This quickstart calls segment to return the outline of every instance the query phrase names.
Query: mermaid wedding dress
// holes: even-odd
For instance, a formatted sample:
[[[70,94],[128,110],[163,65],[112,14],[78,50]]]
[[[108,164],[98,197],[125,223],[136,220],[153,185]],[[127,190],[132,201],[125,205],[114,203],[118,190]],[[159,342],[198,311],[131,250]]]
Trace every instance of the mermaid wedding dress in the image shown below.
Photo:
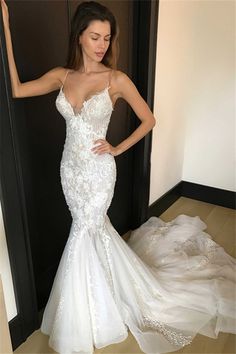
[[[98,155],[91,151],[96,139],[105,138],[113,107],[109,93],[110,81],[105,89],[95,94],[85,101],[80,111],[76,112],[65,96],[62,86],[56,100],[56,107],[66,121],[67,133],[61,163],[61,181],[66,200],[73,218],[70,233],[64,249],[44,313],[40,329],[49,336],[49,345],[58,352],[64,354],[92,354],[95,347],[99,348],[126,340],[129,329],[144,353],[154,354],[175,351],[190,343],[197,333],[216,338],[219,332],[236,333],[235,285],[236,281],[236,260],[229,255],[203,231],[206,227],[199,217],[180,215],[170,222],[166,223],[159,218],[153,217],[132,233],[128,243],[123,240],[113,227],[106,213],[112,199],[116,177],[116,168],[114,157],[109,154]]]

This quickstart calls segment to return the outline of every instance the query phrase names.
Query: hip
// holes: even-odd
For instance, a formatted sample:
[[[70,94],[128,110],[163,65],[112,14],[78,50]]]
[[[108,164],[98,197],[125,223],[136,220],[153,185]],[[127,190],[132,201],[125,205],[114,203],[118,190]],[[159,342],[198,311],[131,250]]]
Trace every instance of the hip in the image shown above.
[[[116,176],[116,165],[114,156],[110,154],[106,153],[99,155],[91,151],[85,150],[79,150],[75,152],[74,151],[64,150],[62,156],[60,167],[61,173],[70,171],[70,174],[77,174],[79,173],[87,175],[96,175],[100,178],[105,178],[115,174]]]

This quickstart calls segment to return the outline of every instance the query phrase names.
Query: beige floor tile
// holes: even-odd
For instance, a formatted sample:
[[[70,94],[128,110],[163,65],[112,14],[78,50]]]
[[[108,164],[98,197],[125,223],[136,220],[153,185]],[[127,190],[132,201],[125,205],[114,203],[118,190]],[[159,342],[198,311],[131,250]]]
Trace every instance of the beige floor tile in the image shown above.
[[[123,342],[108,346],[102,350],[102,354],[141,354],[143,353],[139,347],[135,339],[131,333],[129,332],[128,338],[124,341]]]
[[[23,343],[13,352],[15,353],[34,354],[39,354],[37,353],[43,354],[52,353],[56,353],[53,349],[48,346],[48,339],[49,337],[43,334],[40,330],[37,330],[31,334],[24,343]]]

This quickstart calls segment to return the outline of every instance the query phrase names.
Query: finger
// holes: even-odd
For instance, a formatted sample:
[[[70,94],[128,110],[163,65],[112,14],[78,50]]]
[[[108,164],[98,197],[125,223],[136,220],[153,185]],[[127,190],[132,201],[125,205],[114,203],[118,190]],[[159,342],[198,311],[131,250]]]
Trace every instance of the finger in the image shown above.
[[[101,148],[103,149],[98,149],[93,152],[95,153],[106,152],[109,150],[105,148]]]
[[[100,142],[99,142],[95,145],[97,146],[101,146],[99,147],[103,146],[107,146],[110,144],[106,141],[102,141]]]
[[[96,149],[109,148],[110,148],[110,144],[106,143],[102,143],[98,145],[97,144]]]
[[[109,152],[109,148],[105,147],[101,147],[103,148],[99,148],[94,152],[99,154],[105,152]]]
[[[99,143],[103,143],[107,141],[104,139],[99,139],[95,141],[94,140],[94,144]]]
[[[97,144],[92,148],[90,149],[93,151],[97,150],[106,146],[108,145],[105,143],[99,143],[101,144]]]
[[[103,150],[99,152],[96,154],[101,155],[105,153],[109,153],[109,151]]]
[[[95,150],[96,149],[102,145],[101,143],[99,144],[98,142],[97,145],[96,143],[92,149],[91,147],[91,150]]]

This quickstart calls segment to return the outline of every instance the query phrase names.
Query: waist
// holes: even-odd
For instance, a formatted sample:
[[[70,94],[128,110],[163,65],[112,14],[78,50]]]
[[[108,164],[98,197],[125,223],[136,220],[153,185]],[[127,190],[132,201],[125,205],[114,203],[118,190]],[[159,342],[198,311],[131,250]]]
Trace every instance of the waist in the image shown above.
[[[69,148],[73,150],[74,149],[90,149],[94,146],[96,141],[99,139],[105,139],[107,135],[103,134],[94,133],[88,134],[74,134],[76,133],[71,134],[67,132],[65,141],[64,145]]]

